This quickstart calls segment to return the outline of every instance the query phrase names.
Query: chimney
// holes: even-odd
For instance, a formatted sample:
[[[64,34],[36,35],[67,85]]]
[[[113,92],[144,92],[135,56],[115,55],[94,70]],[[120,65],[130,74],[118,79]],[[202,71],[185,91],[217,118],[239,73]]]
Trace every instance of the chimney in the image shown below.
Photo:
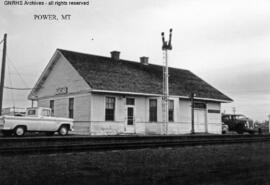
[[[144,65],[148,65],[148,60],[149,58],[144,56],[142,57],[140,57],[140,63]]]
[[[109,52],[111,53],[111,58],[114,60],[119,60],[120,58],[120,52],[118,51],[113,51]]]

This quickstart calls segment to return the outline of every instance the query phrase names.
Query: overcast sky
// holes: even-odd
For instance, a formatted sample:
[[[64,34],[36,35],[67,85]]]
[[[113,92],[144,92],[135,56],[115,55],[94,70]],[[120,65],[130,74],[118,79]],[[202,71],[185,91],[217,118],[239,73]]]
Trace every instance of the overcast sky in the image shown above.
[[[164,30],[167,37],[169,28],[173,28],[173,49],[169,54],[169,65],[173,67],[188,69],[233,99],[233,103],[223,104],[222,109],[228,113],[232,112],[232,107],[236,107],[236,112],[245,114],[256,120],[265,120],[270,112],[270,7],[270,0],[146,0],[90,0],[90,6],[82,7],[72,7],[4,6],[2,0],[0,7],[0,34],[8,33],[8,54],[6,78],[6,86],[32,87],[49,61],[56,48],[60,48],[100,55],[109,56],[109,52],[113,50],[121,51],[121,58],[138,61],[140,56],[149,56],[151,63],[162,64],[161,38],[160,33]],[[6,89],[4,99],[4,107],[12,106],[14,101],[16,106],[24,107],[30,105],[26,99],[29,92],[12,92]],[[71,14],[71,21],[33,21],[33,14],[45,14]],[[21,75],[23,80],[17,75],[14,66]]]

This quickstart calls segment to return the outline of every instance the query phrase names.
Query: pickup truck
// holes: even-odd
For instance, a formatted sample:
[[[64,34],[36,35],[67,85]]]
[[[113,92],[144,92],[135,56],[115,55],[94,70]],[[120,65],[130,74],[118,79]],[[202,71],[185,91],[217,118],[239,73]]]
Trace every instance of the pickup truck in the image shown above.
[[[48,135],[52,135],[56,132],[63,136],[68,135],[69,131],[73,131],[73,119],[56,117],[52,117],[51,114],[51,110],[50,108],[38,107],[33,107],[31,108],[27,108],[26,111],[26,115],[24,116],[7,116],[9,115],[0,116],[0,130],[3,134],[5,136],[11,136],[13,135],[18,136],[22,136],[27,132],[44,132]]]
[[[242,134],[245,132],[250,133],[248,134],[253,134],[259,131],[255,129],[251,126],[253,125],[252,123],[253,121],[247,117],[241,114],[223,114],[222,117],[222,123],[223,125],[227,125],[228,129],[228,131],[234,131],[238,133],[238,134]],[[227,131],[223,130],[223,134],[224,133]]]

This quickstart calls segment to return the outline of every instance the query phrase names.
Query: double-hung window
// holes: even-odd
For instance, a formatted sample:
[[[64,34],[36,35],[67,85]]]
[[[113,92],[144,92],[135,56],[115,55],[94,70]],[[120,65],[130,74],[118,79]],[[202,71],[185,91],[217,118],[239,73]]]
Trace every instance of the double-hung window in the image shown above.
[[[54,116],[54,100],[50,100],[50,105],[51,111],[51,115]]]
[[[149,102],[149,121],[152,122],[157,122],[157,100],[155,99],[150,99]]]
[[[73,118],[74,116],[74,98],[69,98],[69,111],[68,109],[69,113],[69,118]]]
[[[106,97],[105,114],[105,120],[108,121],[114,121],[115,107],[115,97]]]
[[[173,122],[174,120],[174,100],[169,100],[168,111],[169,117],[168,118],[170,122]]]

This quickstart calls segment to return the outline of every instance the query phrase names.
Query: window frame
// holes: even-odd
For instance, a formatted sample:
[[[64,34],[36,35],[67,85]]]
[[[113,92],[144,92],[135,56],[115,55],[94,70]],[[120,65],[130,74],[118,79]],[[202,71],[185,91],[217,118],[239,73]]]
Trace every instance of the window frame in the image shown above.
[[[33,109],[29,109],[31,110],[27,110],[27,115],[30,116],[36,116],[37,114],[37,110]]]
[[[157,122],[157,113],[158,109],[157,111],[158,106],[158,102],[157,99],[149,99],[149,122]],[[156,106],[155,107],[151,107],[151,101],[155,101],[156,102]],[[151,108],[153,109],[155,110],[151,110]]]
[[[49,117],[51,115],[51,111],[48,109],[43,109],[41,112],[41,116],[45,117]]]
[[[55,100],[50,100],[49,104],[51,111],[51,116],[54,116],[54,110]]]
[[[74,97],[72,97],[68,99],[68,114],[69,118],[72,118],[73,120],[74,116]]]
[[[105,121],[115,121],[115,116],[116,102],[116,98],[112,96],[106,96],[105,99]],[[114,108],[107,108],[108,103],[109,104],[110,104],[114,105],[112,107]],[[107,102],[108,98],[109,99],[113,100],[113,102]]]
[[[169,100],[168,103],[168,121],[170,122],[174,122],[174,100]],[[172,103],[172,108],[171,110],[170,103],[171,101]],[[172,117],[170,117],[170,113],[172,113]],[[170,119],[171,118],[173,119]]]
[[[127,97],[126,100],[126,105],[129,106],[135,106],[135,98],[129,97]],[[127,101],[130,100],[134,101],[131,103],[131,104]]]
[[[134,106],[128,106],[127,109],[127,125],[130,126],[134,126],[135,120],[134,121],[135,117],[135,110]],[[129,116],[129,110],[132,110],[132,116]],[[129,119],[129,117],[132,117],[132,119]]]

